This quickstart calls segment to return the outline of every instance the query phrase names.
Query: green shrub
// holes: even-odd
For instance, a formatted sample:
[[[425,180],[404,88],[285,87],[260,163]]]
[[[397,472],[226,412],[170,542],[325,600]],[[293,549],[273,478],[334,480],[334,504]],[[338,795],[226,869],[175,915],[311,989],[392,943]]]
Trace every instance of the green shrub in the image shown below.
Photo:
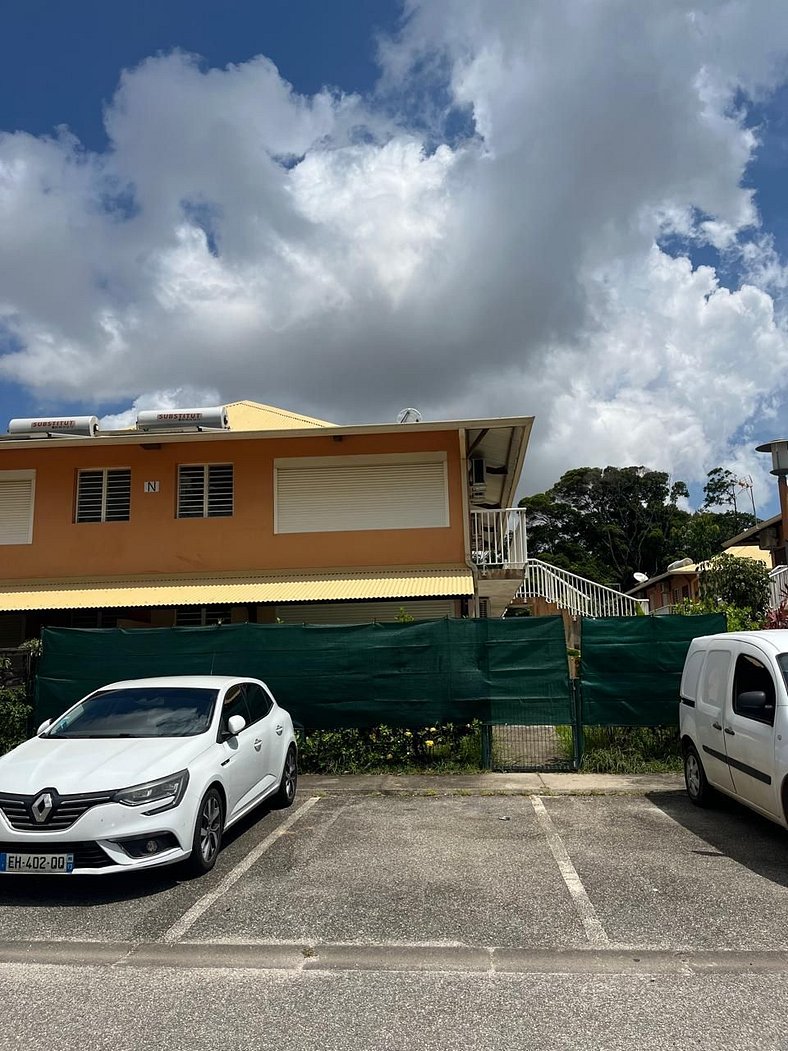
[[[414,730],[383,725],[368,729],[354,729],[298,731],[299,767],[302,772],[327,774],[354,773],[475,772],[481,769],[481,722],[468,724],[446,723]]]
[[[744,608],[720,601],[707,598],[698,600],[685,599],[674,607],[674,614],[687,616],[711,613],[722,613],[726,616],[727,628],[728,632],[739,631],[758,630],[764,627],[764,620],[762,616],[754,617],[749,609]]]
[[[24,741],[30,736],[30,722],[32,715],[32,708],[27,702],[24,687],[0,689],[0,754],[4,754]]]

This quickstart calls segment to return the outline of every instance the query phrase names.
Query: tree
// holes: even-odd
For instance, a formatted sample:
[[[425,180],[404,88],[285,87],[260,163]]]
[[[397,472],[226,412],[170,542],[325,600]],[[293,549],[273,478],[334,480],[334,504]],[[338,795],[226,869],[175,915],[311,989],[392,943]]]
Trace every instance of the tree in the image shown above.
[[[520,503],[528,512],[529,551],[534,555],[597,581],[627,588],[631,586],[633,572],[657,573],[671,547],[670,540],[680,521],[691,516],[677,506],[678,499],[689,495],[683,482],[672,483],[668,474],[638,466],[619,468],[609,466],[603,469],[584,467],[567,471],[549,491],[523,499]]]
[[[707,481],[703,488],[704,496],[703,511],[721,507],[725,509],[720,518],[724,517],[727,523],[723,528],[728,534],[724,539],[729,538],[757,523],[757,518],[752,514],[738,509],[737,492],[741,490],[741,484],[737,475],[725,468],[715,467],[707,473]]]
[[[727,553],[716,555],[701,572],[699,578],[701,596],[703,600],[737,607],[748,612],[753,620],[762,620],[768,604],[769,594],[769,572],[765,564],[754,559],[737,557]]]

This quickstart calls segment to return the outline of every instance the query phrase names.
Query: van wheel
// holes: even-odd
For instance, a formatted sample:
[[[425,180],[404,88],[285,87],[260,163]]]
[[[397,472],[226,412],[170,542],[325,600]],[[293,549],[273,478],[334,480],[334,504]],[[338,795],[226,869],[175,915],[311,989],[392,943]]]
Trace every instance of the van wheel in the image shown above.
[[[708,806],[712,799],[713,791],[708,784],[703,767],[695,747],[691,744],[687,744],[684,755],[684,774],[687,793],[692,803],[698,806]]]

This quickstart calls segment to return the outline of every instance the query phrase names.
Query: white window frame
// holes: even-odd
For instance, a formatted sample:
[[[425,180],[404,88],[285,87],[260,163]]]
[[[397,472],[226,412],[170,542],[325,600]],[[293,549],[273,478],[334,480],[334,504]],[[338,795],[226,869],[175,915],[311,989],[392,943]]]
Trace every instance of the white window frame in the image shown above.
[[[14,470],[0,471],[0,483],[7,481],[31,481],[30,491],[29,518],[26,540],[5,541],[0,537],[0,546],[12,546],[26,544],[32,544],[35,500],[36,470]]]
[[[77,472],[74,517],[74,523],[80,525],[112,524],[130,521],[131,517],[132,469],[128,466],[114,466],[107,468],[79,468]],[[127,471],[129,475],[129,505],[127,518],[107,519],[108,472]],[[91,520],[80,520],[79,516],[80,510],[79,500],[80,492],[80,477],[84,474],[97,474],[102,473],[101,510],[101,518]]]

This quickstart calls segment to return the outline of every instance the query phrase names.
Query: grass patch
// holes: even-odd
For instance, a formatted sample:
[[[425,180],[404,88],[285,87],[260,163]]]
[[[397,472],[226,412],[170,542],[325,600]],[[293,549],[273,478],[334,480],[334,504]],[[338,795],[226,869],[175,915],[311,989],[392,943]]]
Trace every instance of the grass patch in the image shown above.
[[[625,774],[671,773],[683,770],[678,728],[670,727],[584,727],[585,748],[581,768],[583,772]],[[571,753],[571,731],[568,735],[568,746]],[[565,735],[560,737],[563,746],[567,747]]]

